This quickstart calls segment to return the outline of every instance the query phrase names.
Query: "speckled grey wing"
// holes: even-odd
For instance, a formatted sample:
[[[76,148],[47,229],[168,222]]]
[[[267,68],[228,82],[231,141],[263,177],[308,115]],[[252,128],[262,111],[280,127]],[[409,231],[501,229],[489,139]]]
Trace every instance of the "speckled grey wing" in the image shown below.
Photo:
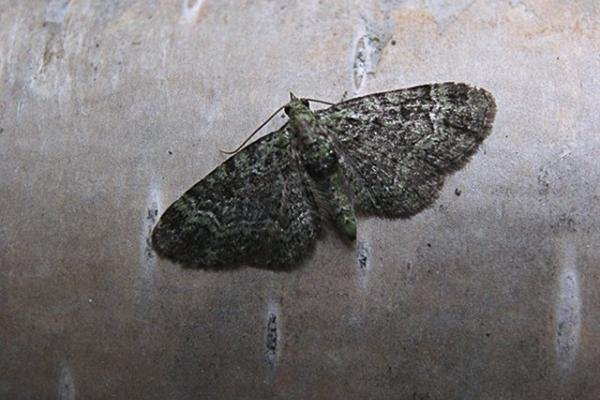
[[[218,167],[202,180],[197,183],[168,208],[161,217],[152,234],[152,244],[159,255],[183,264],[203,266],[215,266],[240,264],[274,266],[286,266],[298,263],[308,252],[316,240],[319,229],[319,219],[312,198],[304,183],[303,169],[299,168],[293,155],[288,130],[283,127],[248,146]]]
[[[432,204],[443,184],[445,176],[463,167],[475,152],[480,144],[490,133],[496,109],[492,95],[485,90],[458,83],[440,83],[369,95],[343,102],[317,113],[333,134],[335,142],[342,157],[344,172],[354,191],[355,208],[360,213],[394,218],[412,216]]]

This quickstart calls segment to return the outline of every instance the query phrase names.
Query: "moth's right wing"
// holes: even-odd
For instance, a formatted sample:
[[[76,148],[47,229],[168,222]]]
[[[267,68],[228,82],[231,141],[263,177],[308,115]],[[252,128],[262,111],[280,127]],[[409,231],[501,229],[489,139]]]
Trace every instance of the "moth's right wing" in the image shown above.
[[[152,234],[152,244],[159,255],[183,264],[203,266],[246,264],[250,265],[283,266],[296,264],[306,255],[316,240],[319,229],[319,217],[310,193],[305,184],[303,169],[298,165],[293,153],[289,132],[285,126],[278,131],[269,134],[246,147],[223,163],[191,188],[169,207],[161,217]]]
[[[490,133],[496,109],[493,97],[489,92],[460,83],[440,83],[368,95],[343,102],[316,113],[334,135],[334,139],[343,158],[344,171],[354,191],[356,209],[361,213],[394,218],[411,216],[432,204],[443,184],[445,176],[463,167],[475,152],[480,144]]]

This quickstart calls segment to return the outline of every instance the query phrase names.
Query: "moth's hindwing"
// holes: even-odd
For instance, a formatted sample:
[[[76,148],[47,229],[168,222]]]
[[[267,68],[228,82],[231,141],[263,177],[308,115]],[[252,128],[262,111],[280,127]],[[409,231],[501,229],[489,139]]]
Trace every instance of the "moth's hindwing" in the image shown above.
[[[319,218],[313,201],[304,181],[304,174],[293,155],[289,133],[285,127],[264,137],[248,146],[229,159],[196,184],[169,207],[161,217],[152,234],[152,243],[159,255],[184,264],[203,266],[213,266],[235,264],[282,266],[294,264],[308,252],[316,240],[319,229]]]
[[[360,213],[394,218],[412,216],[432,204],[443,184],[445,176],[463,167],[490,133],[496,109],[492,95],[485,90],[458,83],[442,83],[368,95],[343,102],[316,113],[335,135],[335,142],[341,155],[345,174],[354,192],[355,209]]]

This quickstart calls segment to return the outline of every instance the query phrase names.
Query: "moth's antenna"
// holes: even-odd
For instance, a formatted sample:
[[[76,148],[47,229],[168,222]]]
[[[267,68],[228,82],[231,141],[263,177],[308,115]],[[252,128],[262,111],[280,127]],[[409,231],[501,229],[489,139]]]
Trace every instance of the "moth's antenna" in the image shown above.
[[[320,103],[328,105],[335,105],[335,103],[333,103],[325,101],[309,98],[304,98],[304,100],[308,100],[307,101]]]
[[[235,150],[231,151],[219,150],[223,153],[228,155],[233,154],[234,154],[240,151],[251,138],[258,132],[273,118],[286,106],[284,105],[280,107],[272,114],[272,115],[250,134]]]

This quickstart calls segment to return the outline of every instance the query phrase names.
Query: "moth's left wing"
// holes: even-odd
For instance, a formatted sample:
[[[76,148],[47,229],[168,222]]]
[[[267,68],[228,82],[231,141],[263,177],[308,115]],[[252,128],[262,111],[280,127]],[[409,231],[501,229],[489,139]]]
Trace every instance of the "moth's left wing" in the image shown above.
[[[223,163],[191,188],[169,207],[161,217],[152,234],[152,244],[159,255],[184,264],[203,266],[214,266],[239,264],[273,266],[286,266],[298,263],[308,252],[316,240],[319,229],[319,217],[310,193],[305,185],[303,169],[299,167],[293,153],[289,132],[285,126],[278,131],[269,134],[246,147]]]
[[[321,122],[325,124],[333,134],[334,140],[342,157],[344,172],[353,189],[355,208],[361,213],[394,218],[412,216],[430,205],[437,197],[446,175],[463,167],[490,132],[496,109],[493,97],[487,91],[458,83],[440,83],[374,94],[349,100],[317,112]]]

